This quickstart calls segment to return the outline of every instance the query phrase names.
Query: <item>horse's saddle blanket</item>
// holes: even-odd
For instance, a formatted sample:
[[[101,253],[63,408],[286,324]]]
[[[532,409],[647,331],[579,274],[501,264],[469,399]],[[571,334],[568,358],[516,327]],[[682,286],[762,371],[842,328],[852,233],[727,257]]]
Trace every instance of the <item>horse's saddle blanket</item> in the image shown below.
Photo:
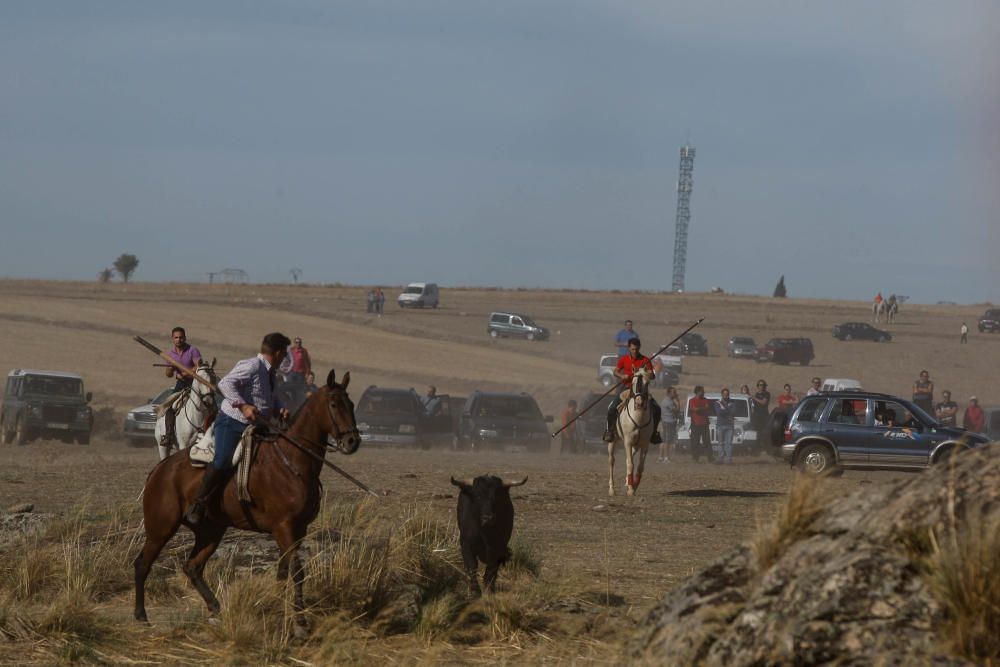
[[[189,390],[185,389],[169,395],[160,405],[156,406],[156,414],[158,418],[163,416],[168,409],[174,408],[175,412],[179,411],[186,395]]]
[[[202,467],[212,462],[215,455],[214,430],[210,429],[201,435],[189,449],[189,456],[191,464],[195,467]],[[234,468],[240,463],[244,449],[248,449],[253,437],[253,426],[251,425],[245,430],[234,452],[231,464]]]
[[[631,389],[625,389],[620,394],[620,402],[617,408],[619,414],[621,414],[624,410],[628,401],[631,396]]]

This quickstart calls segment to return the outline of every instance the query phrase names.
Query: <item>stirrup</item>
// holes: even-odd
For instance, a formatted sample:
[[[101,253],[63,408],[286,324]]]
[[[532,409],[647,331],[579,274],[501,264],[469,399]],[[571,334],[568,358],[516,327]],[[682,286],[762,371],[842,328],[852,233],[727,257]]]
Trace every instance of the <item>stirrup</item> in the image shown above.
[[[602,436],[602,440],[607,443],[612,443],[616,440],[610,429],[607,429]]]
[[[199,498],[194,501],[189,509],[185,513],[183,519],[192,526],[196,526],[203,521],[206,511],[206,502]]]

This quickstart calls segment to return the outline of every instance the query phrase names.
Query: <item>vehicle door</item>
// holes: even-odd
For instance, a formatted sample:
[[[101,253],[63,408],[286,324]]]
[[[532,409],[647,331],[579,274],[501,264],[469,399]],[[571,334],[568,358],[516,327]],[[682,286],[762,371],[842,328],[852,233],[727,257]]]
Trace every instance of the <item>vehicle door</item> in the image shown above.
[[[837,449],[840,462],[845,464],[864,465],[869,464],[869,448],[872,437],[871,417],[868,400],[861,398],[837,398],[831,401],[824,423],[824,427],[819,432],[834,443]]]
[[[521,317],[512,315],[510,318],[510,330],[512,334],[522,336],[526,335],[527,329],[522,318]]]
[[[510,316],[505,314],[495,313],[491,317],[491,326],[492,330],[496,331],[498,335],[509,335],[509,328]]]
[[[874,400],[874,423],[869,451],[871,465],[896,466],[926,466],[929,462],[929,456],[934,444],[931,430],[920,422],[900,403],[892,401]]]
[[[440,436],[452,433],[453,423],[452,407],[449,395],[438,395],[438,400],[433,407],[433,411],[426,414],[423,421],[425,432],[432,436]]]

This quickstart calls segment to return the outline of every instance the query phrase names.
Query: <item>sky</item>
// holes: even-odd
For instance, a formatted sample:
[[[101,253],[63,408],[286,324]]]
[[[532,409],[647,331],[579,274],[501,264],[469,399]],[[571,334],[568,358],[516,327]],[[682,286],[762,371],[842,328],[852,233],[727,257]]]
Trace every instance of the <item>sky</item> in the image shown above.
[[[297,267],[307,283],[387,284],[426,281],[457,285],[668,290],[671,284],[678,150],[687,140],[696,148],[686,289],[768,295],[783,274],[791,297],[870,299],[878,289],[925,303],[1000,301],[1000,10],[998,2],[867,2],[595,0],[479,2],[475,0],[152,2],[72,1],[0,3],[0,277],[92,280],[122,252],[139,256],[138,281],[207,280],[207,272],[242,267],[254,282],[286,282]]]

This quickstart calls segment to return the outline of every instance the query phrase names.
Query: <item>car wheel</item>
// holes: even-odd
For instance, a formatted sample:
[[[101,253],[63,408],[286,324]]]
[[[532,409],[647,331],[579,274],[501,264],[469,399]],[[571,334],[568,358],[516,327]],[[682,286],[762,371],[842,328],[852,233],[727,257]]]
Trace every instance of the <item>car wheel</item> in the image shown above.
[[[846,334],[843,338],[844,341],[849,341],[853,340],[853,336],[850,334]]]
[[[29,439],[29,434],[23,418],[19,416],[16,421],[14,433],[13,443],[17,445],[24,445],[28,443]]]
[[[829,475],[836,467],[834,461],[833,454],[829,447],[823,444],[813,443],[805,446],[800,452],[797,461],[797,466],[802,473],[812,476],[822,476]]]
[[[533,332],[529,332],[528,334],[527,332],[526,339],[529,341],[534,341],[535,339],[535,335]]]
[[[879,337],[877,342],[884,343],[888,341],[888,338],[884,335],[879,336]]]
[[[490,330],[489,334],[491,338],[495,339],[498,338],[499,333],[495,330]]]
[[[789,414],[782,410],[774,410],[771,414],[768,420],[766,433],[758,433],[758,442],[767,442],[773,447],[777,448],[782,446],[784,442],[784,433],[789,421]]]

